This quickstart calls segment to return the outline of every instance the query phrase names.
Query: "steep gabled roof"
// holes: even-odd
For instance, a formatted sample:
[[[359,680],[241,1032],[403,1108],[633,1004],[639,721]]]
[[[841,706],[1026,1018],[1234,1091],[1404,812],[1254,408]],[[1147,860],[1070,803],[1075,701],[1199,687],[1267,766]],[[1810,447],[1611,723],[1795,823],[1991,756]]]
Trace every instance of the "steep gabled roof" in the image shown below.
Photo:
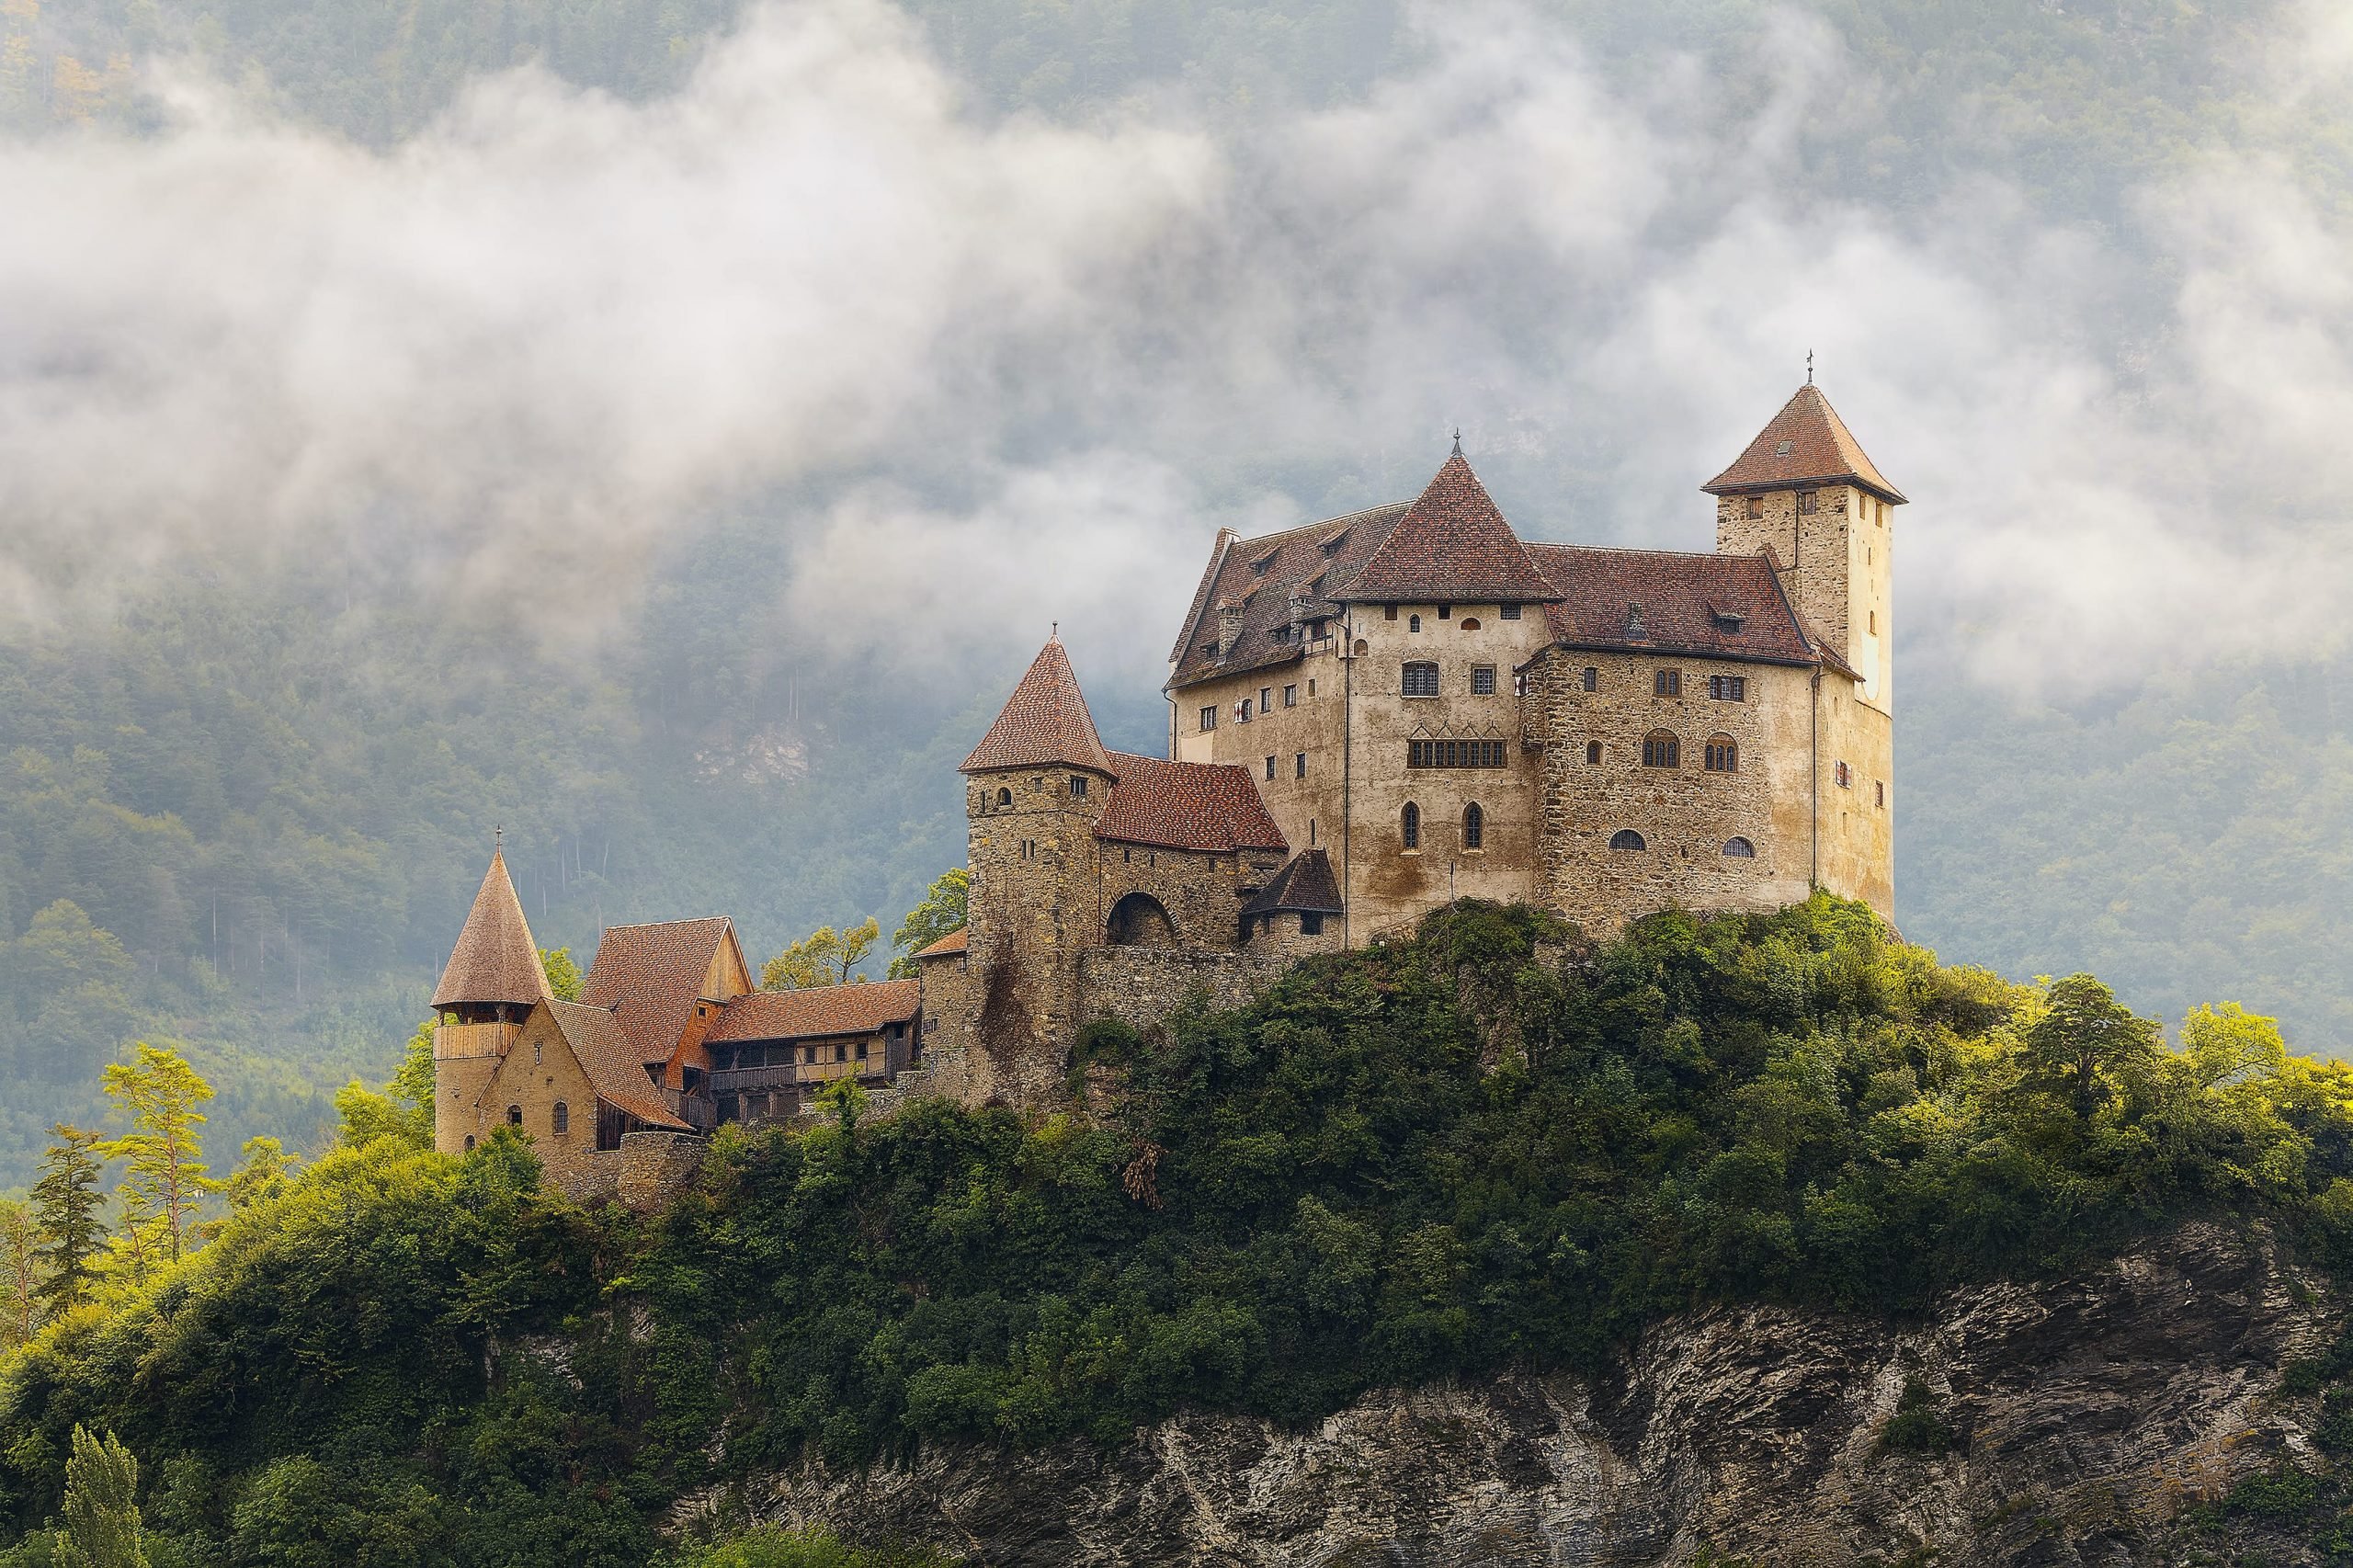
[[[1341,913],[1342,904],[1336,879],[1324,849],[1315,847],[1292,858],[1263,888],[1241,907],[1243,916],[1281,912]]]
[[[528,1006],[551,998],[543,967],[500,850],[496,849],[455,947],[433,994],[431,1006],[438,1009],[465,1004]]]
[[[548,1003],[551,1017],[601,1098],[653,1126],[688,1131],[688,1124],[669,1109],[649,1076],[620,1021],[607,1007],[554,1000]]]
[[[1907,499],[1879,472],[1823,393],[1810,382],[1800,390],[1730,467],[1701,489],[1716,494],[1754,490],[1786,488],[1806,483],[1849,482],[1862,485],[1897,505]]]
[[[754,992],[730,1001],[705,1039],[709,1043],[795,1039],[804,1037],[870,1033],[892,1023],[903,1023],[914,1018],[920,1006],[920,981],[913,979],[872,983],[847,984],[779,992]]]
[[[1557,597],[1458,449],[1353,578],[1338,586],[1333,597],[1349,602],[1414,600],[1468,602],[1538,602]]]
[[[1287,851],[1288,842],[1266,808],[1249,769],[1234,765],[1176,762],[1121,753],[1111,755],[1116,778],[1095,830],[1097,839],[1142,846],[1221,853],[1240,849]]]
[[[1544,608],[1554,640],[1572,646],[1680,653],[1789,664],[1813,664],[1819,651],[1798,619],[1767,557],[1541,544],[1528,547],[1550,578],[1563,589],[1563,598]]]
[[[1053,765],[1081,767],[1107,775],[1113,772],[1064,650],[1057,638],[1050,638],[1017,686],[986,735],[959,768],[966,773]]]
[[[610,927],[604,934],[594,962],[582,985],[582,1002],[598,1008],[619,1007],[618,1022],[642,1062],[666,1062],[679,1043],[721,942],[732,938],[732,925],[726,917],[708,917],[680,921]]]
[[[1336,618],[1343,608],[1328,593],[1360,569],[1409,509],[1409,503],[1398,502],[1245,541],[1222,532],[1172,653],[1171,690],[1207,678],[1298,662],[1302,645],[1290,635],[1294,617],[1308,620]],[[1243,611],[1238,635],[1223,658],[1217,656],[1220,604],[1240,604]]]

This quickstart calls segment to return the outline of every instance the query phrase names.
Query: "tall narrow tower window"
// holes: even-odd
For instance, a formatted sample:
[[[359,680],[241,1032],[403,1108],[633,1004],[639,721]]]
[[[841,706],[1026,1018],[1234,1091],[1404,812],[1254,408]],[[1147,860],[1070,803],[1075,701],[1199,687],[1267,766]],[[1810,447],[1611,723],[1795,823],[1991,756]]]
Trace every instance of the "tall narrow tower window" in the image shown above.
[[[1419,846],[1420,830],[1420,813],[1416,803],[1408,802],[1404,806],[1401,815],[1401,831],[1404,849],[1417,850]]]
[[[1466,805],[1462,821],[1462,846],[1467,850],[1477,850],[1483,848],[1483,812],[1476,802]]]

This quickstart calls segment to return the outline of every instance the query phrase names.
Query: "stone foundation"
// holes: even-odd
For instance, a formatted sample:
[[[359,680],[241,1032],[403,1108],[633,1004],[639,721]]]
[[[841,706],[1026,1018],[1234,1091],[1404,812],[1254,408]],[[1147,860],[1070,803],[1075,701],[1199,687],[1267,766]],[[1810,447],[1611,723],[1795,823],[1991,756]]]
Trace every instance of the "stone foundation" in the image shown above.
[[[1211,1006],[1228,1009],[1252,1001],[1290,966],[1291,958],[1277,954],[1120,947],[1087,949],[1077,956],[1082,1019],[1088,1020],[1109,1015],[1143,1032],[1159,1026],[1180,1003],[1196,992],[1205,993]]]
[[[615,1194],[625,1206],[641,1212],[652,1211],[691,1182],[700,1167],[709,1142],[699,1135],[665,1131],[641,1131],[625,1134],[619,1151]]]

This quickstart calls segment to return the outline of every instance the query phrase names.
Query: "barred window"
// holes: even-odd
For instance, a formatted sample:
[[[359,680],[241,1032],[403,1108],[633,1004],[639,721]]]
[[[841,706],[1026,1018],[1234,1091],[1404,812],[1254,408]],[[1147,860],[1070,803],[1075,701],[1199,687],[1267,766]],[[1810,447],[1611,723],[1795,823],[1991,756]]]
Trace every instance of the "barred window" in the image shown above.
[[[1654,695],[1663,698],[1680,698],[1680,674],[1678,670],[1662,669],[1654,672]]]
[[[1709,679],[1709,694],[1711,699],[1738,702],[1745,700],[1745,676],[1711,676]]]
[[[1409,697],[1435,697],[1439,695],[1439,671],[1437,663],[1408,663],[1403,666],[1401,687],[1403,695]]]
[[[1726,841],[1722,849],[1722,855],[1729,858],[1755,858],[1756,852],[1753,843],[1745,836],[1735,836]]]
[[[1646,849],[1646,844],[1642,835],[1631,829],[1620,830],[1610,838],[1608,847],[1613,851],[1641,851]]]
[[[1474,666],[1472,672],[1471,688],[1473,695],[1493,695],[1496,688],[1496,672],[1495,666]]]
[[[1408,741],[1408,767],[1413,768],[1502,768],[1507,766],[1506,744],[1502,740],[1482,739],[1416,739]]]
[[[1705,748],[1704,767],[1706,771],[1720,773],[1731,773],[1738,771],[1738,746],[1733,737],[1720,733],[1711,737]]]
[[[1462,821],[1462,846],[1467,851],[1483,848],[1483,812],[1476,802],[1466,805]]]
[[[1643,741],[1643,762],[1645,767],[1664,768],[1679,768],[1679,741],[1674,733],[1663,730],[1653,732],[1645,736]]]
[[[1420,814],[1417,805],[1408,801],[1404,807],[1401,815],[1401,830],[1404,848],[1411,850],[1419,848],[1420,826]]]
[[[1422,619],[1417,613],[1408,617],[1408,632],[1418,633],[1422,631]]]
[[[1581,676],[1581,689],[1586,692],[1594,692],[1597,690],[1598,667],[1587,666],[1583,669]]]
[[[1071,776],[1069,779],[1069,794],[1074,798],[1085,798],[1088,792],[1088,779],[1083,776]]]

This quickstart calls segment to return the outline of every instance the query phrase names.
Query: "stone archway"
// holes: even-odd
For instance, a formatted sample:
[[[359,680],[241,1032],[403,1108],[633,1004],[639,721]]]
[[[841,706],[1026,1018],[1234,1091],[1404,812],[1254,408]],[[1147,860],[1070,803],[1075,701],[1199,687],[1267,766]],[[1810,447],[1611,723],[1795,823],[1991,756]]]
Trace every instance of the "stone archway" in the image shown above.
[[[1114,903],[1107,921],[1106,940],[1109,945],[1159,948],[1174,948],[1179,943],[1173,919],[1157,899],[1145,892],[1133,891]]]

